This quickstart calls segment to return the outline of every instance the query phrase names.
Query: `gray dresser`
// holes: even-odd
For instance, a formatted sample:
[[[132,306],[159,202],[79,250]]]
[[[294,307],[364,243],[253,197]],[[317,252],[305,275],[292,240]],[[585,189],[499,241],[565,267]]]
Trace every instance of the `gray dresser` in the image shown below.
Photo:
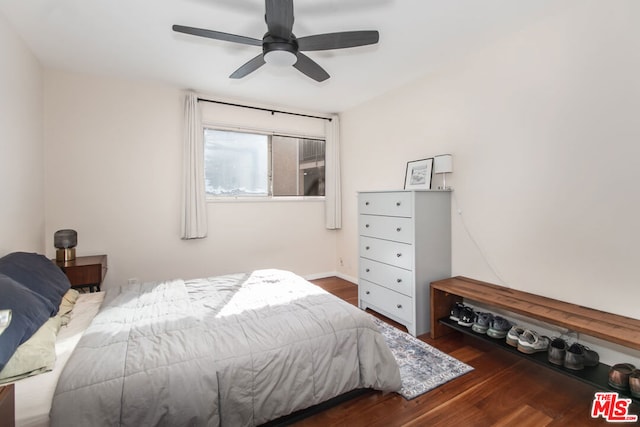
[[[358,192],[359,230],[359,308],[372,309],[406,326],[410,334],[415,336],[428,332],[430,328],[430,306],[429,297],[430,283],[451,276],[451,214],[450,191],[417,190],[401,191]]]

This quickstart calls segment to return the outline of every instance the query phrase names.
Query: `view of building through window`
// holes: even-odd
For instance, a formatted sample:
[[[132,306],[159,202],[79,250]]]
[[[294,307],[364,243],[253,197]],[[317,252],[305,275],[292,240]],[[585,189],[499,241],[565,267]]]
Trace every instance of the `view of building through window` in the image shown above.
[[[204,133],[205,165],[205,181],[207,194],[218,197],[231,196],[324,196],[325,184],[325,144],[324,140],[228,131],[205,128]]]

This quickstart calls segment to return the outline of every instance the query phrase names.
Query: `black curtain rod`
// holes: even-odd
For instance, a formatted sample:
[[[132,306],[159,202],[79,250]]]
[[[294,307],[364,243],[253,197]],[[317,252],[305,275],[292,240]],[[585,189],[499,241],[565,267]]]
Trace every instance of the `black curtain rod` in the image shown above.
[[[327,120],[331,122],[333,120],[330,118],[303,114],[290,112],[271,109],[253,106],[231,103],[220,101],[212,100],[201,98],[197,98],[198,101],[208,102],[237,107],[239,107],[257,110],[269,112],[273,115],[275,113],[287,114],[297,116],[319,119]]]

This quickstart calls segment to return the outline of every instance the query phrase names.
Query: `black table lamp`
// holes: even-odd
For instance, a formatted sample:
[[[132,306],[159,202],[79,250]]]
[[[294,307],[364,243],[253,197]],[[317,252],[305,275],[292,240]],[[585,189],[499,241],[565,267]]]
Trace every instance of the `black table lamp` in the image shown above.
[[[75,247],[77,244],[77,234],[76,230],[66,229],[55,231],[54,238],[54,245],[57,249],[56,254],[56,261],[63,262],[73,260],[75,259]]]

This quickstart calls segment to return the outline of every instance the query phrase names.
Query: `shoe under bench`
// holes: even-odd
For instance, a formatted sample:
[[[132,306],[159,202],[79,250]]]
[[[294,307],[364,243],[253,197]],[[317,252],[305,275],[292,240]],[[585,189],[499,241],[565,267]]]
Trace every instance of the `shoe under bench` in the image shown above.
[[[462,327],[448,318],[452,305],[467,299],[539,320],[568,329],[636,350],[640,350],[640,320],[577,305],[465,277],[458,276],[433,282],[430,287],[431,321],[430,337],[436,339],[456,330],[493,343],[553,369],[605,390],[614,390],[608,386],[608,374],[610,366],[601,363],[595,367],[587,367],[583,370],[574,371],[548,363],[546,353],[527,355],[520,353],[502,340],[497,340],[474,332],[469,328]],[[615,389],[621,394],[627,394]]]

